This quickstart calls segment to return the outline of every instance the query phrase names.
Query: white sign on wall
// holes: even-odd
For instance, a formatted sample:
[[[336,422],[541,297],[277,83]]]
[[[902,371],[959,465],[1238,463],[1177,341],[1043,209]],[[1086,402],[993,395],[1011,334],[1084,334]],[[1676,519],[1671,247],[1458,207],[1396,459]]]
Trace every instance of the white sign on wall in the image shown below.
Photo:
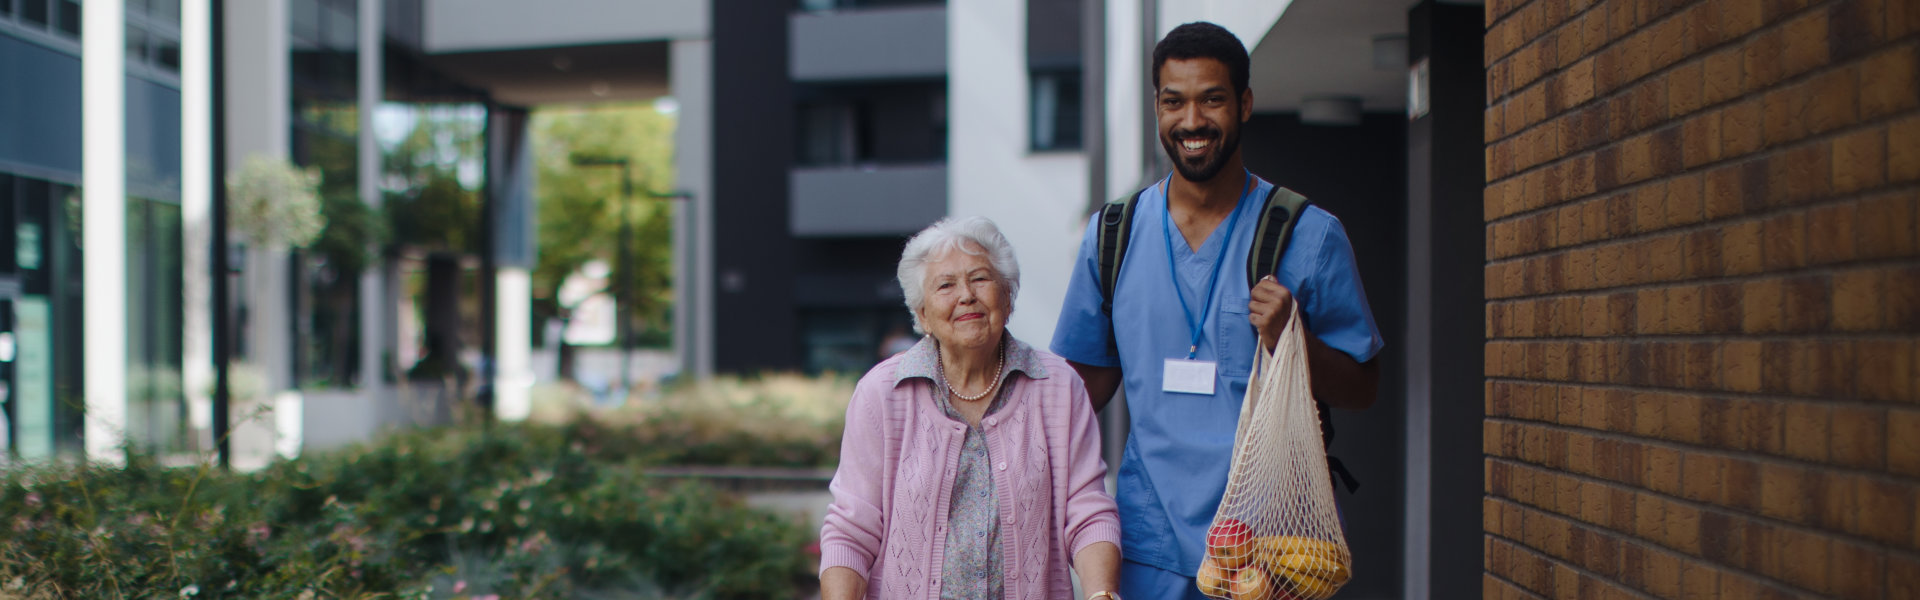
[[[19,457],[26,459],[50,457],[54,450],[54,409],[50,306],[45,298],[37,296],[23,296],[14,300],[17,359],[15,363],[15,385],[11,400],[16,402],[14,413],[16,420],[16,448]]]
[[[1429,59],[1423,58],[1410,68],[1409,73],[1408,100],[1408,115],[1410,121],[1419,119],[1427,114],[1430,109],[1429,84],[1430,80]]]

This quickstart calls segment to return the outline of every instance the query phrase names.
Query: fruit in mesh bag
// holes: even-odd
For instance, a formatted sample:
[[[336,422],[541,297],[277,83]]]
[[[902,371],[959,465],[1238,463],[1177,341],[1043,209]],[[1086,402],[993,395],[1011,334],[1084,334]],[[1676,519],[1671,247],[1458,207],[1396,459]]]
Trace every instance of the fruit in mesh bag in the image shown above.
[[[1279,558],[1289,555],[1304,555],[1326,559],[1344,565],[1350,562],[1348,555],[1342,550],[1336,542],[1303,536],[1278,535],[1280,536],[1261,536],[1256,539],[1257,552],[1262,562],[1271,566],[1276,564]]]
[[[1303,554],[1289,554],[1279,558],[1275,566],[1280,568],[1313,576],[1327,581],[1334,585],[1343,585],[1350,577],[1351,573],[1346,565],[1337,561],[1322,557]]]
[[[1238,519],[1226,519],[1215,523],[1209,529],[1207,538],[1208,556],[1222,566],[1231,569],[1238,569],[1246,566],[1252,562],[1255,554],[1255,539],[1251,527]]]
[[[1196,585],[1202,593],[1210,597],[1227,599],[1232,597],[1231,585],[1235,574],[1233,570],[1225,568],[1209,557],[1202,562],[1196,578]]]
[[[1283,581],[1281,588],[1306,600],[1324,600],[1330,597],[1337,589],[1339,585],[1326,579],[1304,572],[1286,568],[1279,568],[1274,571],[1276,576]]]
[[[1250,566],[1238,571],[1232,583],[1232,600],[1299,600],[1291,594],[1277,586],[1274,578],[1265,568],[1258,566]]]
[[[1334,541],[1302,536],[1260,536],[1255,540],[1257,564],[1270,570],[1277,578],[1278,587],[1295,597],[1305,600],[1322,600],[1328,597],[1351,577],[1350,558]]]

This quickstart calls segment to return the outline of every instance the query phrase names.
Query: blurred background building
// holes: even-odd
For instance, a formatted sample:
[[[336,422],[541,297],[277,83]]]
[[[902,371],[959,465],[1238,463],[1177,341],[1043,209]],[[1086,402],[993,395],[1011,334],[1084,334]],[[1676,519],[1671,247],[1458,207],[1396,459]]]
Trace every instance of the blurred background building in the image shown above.
[[[988,215],[1018,248],[1024,281],[1010,329],[1029,343],[1048,341],[1086,218],[1102,201],[1134,191],[1167,171],[1147,103],[1151,44],[1178,23],[1209,19],[1236,33],[1252,52],[1255,115],[1241,139],[1250,170],[1312,198],[1344,221],[1387,344],[1381,403],[1365,413],[1337,413],[1335,449],[1365,485],[1344,502],[1353,549],[1368,572],[1342,598],[1558,597],[1624,595],[1905,597],[1895,574],[1915,564],[1916,411],[1882,403],[1913,398],[1915,299],[1916,24],[1911,2],[1274,0],[225,0],[0,0],[0,363],[7,447],[18,457],[83,456],[113,461],[122,438],[165,453],[213,445],[219,380],[229,392],[236,461],[354,441],[395,423],[446,418],[449,397],[476,397],[496,418],[523,418],[535,373],[573,376],[551,320],[560,279],[541,275],[539,209],[557,201],[548,164],[572,165],[620,210],[661,211],[668,226],[619,237],[672,238],[661,348],[641,379],[783,370],[864,372],[907,328],[893,269],[905,237],[944,215]],[[215,226],[226,177],[257,156],[319,169],[320,242],[289,252]],[[670,174],[604,156],[558,156],[534,143],[541,108],[647,102],[674,123]],[[597,286],[642,272],[630,264],[571,269]],[[632,345],[631,307],[612,327],[578,336]],[[1112,449],[1124,433],[1117,409],[1104,416]],[[1827,566],[1798,568],[1776,546]]]
[[[1426,436],[1429,421],[1479,419],[1478,404],[1448,413],[1425,402],[1448,386],[1461,398],[1479,393],[1470,377],[1438,382],[1410,365],[1400,331],[1439,326],[1424,315],[1478,311],[1478,295],[1436,298],[1431,287],[1474,291],[1477,284],[1419,278],[1430,269],[1478,279],[1478,243],[1441,254],[1409,240],[1479,240],[1478,221],[1453,219],[1454,238],[1407,236],[1426,201],[1478,199],[1478,181],[1433,179],[1429,173],[1479,173],[1479,109],[1455,111],[1447,99],[1483,93],[1479,71],[1423,71],[1423,93],[1409,93],[1409,39],[1479,47],[1481,25],[1435,21],[1433,11],[1479,12],[1476,6],[1326,0],[1193,2],[1045,0],[950,3],[933,0],[568,0],[533,4],[508,0],[205,0],[125,3],[117,21],[124,25],[126,238],[125,432],[141,443],[174,450],[204,447],[211,433],[215,324],[225,323],[233,415],[271,407],[278,417],[239,425],[233,444],[289,452],[351,441],[418,415],[404,397],[476,394],[503,419],[525,414],[535,338],[545,337],[532,309],[536,201],[529,111],[542,106],[653,100],[675,117],[673,176],[628,194],[671,201],[674,273],[670,372],[863,371],[908,327],[893,269],[905,237],[944,215],[992,216],[1019,249],[1025,280],[1011,329],[1026,341],[1046,343],[1088,213],[1166,172],[1146,105],[1151,44],[1177,23],[1210,19],[1236,32],[1252,51],[1256,116],[1242,140],[1251,169],[1311,197],[1346,221],[1389,346],[1388,398],[1367,414],[1340,415],[1337,449],[1368,486],[1352,503],[1354,546],[1366,563],[1442,590],[1479,585],[1476,570],[1430,567],[1429,560],[1478,561],[1477,535],[1450,535],[1430,512],[1475,509],[1480,458],[1475,440]],[[80,1],[12,0],[0,6],[0,63],[8,66],[0,114],[0,172],[9,203],[3,296],[18,358],[11,363],[10,441],[22,457],[86,448],[110,457],[83,408],[120,399],[85,370],[81,270],[82,103]],[[319,198],[328,216],[349,215],[358,206],[400,215],[438,190],[466,199],[471,211],[387,219],[406,245],[368,234],[291,252],[228,238],[225,307],[215,307],[211,215],[183,191],[183,175],[231,173],[257,155],[320,168]],[[478,161],[397,161],[394,151],[424,124]],[[217,22],[218,46],[202,76],[182,76],[182,39]],[[1460,122],[1430,131],[1408,125],[1411,99]],[[212,114],[198,159],[182,124],[198,110]],[[1356,582],[1354,597],[1395,597],[1399,578]],[[1479,357],[1477,333],[1445,341],[1461,361]],[[1401,548],[1424,539],[1465,540],[1444,552]],[[1410,293],[1432,310],[1412,320]],[[1122,417],[1107,416],[1117,450]],[[209,15],[197,31],[182,13]]]

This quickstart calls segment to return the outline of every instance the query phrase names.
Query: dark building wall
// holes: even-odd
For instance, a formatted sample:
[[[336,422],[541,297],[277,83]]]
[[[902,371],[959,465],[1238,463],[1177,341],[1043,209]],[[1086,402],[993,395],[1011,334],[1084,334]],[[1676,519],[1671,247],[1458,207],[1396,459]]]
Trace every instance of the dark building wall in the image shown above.
[[[1258,114],[1244,126],[1242,141],[1243,156],[1248,169],[1268,180],[1302,194],[1340,219],[1352,244],[1372,310],[1387,345],[1377,359],[1382,364],[1381,400],[1365,412],[1336,410],[1332,416],[1337,432],[1331,449],[1363,484],[1356,494],[1337,491],[1356,562],[1383,576],[1355,578],[1341,593],[1353,597],[1398,597],[1400,590],[1399,574],[1402,557],[1404,426],[1403,385],[1396,370],[1406,350],[1398,335],[1404,328],[1406,117],[1398,114],[1367,115],[1360,126],[1337,127],[1302,124],[1296,114]]]
[[[1425,539],[1425,564],[1415,566],[1426,573],[1427,588],[1433,598],[1469,597],[1482,587],[1475,565],[1481,562],[1483,538],[1472,516],[1480,514],[1482,462],[1480,439],[1473,435],[1485,415],[1481,400],[1484,332],[1478,319],[1481,303],[1484,228],[1478,208],[1483,187],[1482,118],[1486,77],[1481,61],[1482,7],[1428,2],[1416,6],[1409,14],[1409,45],[1415,65],[1423,59],[1429,64],[1428,112],[1408,125],[1410,245],[1417,250],[1409,259],[1409,297],[1420,303],[1410,312],[1407,351],[1419,355],[1407,368],[1410,411],[1412,455],[1409,467],[1424,484],[1413,490],[1415,539]]]
[[[787,59],[789,3],[754,0],[716,0],[712,3],[713,75],[713,165],[714,171],[713,240],[716,280],[713,304],[715,369],[726,373],[793,367],[798,361],[793,307],[795,244],[789,233],[789,171],[792,163],[794,106]]]

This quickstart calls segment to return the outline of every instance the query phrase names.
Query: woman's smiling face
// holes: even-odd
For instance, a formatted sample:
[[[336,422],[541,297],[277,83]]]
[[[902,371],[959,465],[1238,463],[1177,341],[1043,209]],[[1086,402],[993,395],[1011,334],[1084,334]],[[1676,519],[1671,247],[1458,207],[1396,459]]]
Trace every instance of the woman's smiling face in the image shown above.
[[[975,348],[998,343],[1010,312],[1007,287],[1001,276],[995,271],[983,249],[970,242],[964,242],[967,251],[950,250],[926,264],[923,286],[925,299],[920,310],[920,318],[923,328],[942,344],[956,348]]]

